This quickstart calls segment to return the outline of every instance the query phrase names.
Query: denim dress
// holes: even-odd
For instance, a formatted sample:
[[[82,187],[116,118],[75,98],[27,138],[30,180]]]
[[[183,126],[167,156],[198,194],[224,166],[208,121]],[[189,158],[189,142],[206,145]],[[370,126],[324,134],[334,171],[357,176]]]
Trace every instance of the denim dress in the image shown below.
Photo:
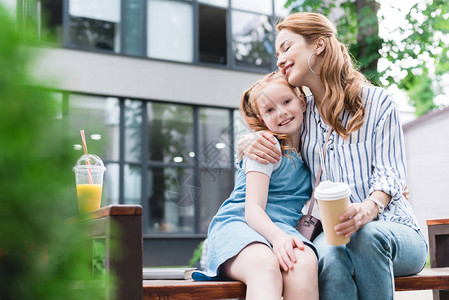
[[[224,278],[220,272],[220,268],[223,263],[237,255],[241,250],[251,243],[259,242],[273,248],[267,240],[248,225],[245,220],[245,204],[246,178],[245,161],[251,159],[244,157],[243,166],[238,171],[238,176],[234,189],[229,198],[225,200],[212,220],[208,230],[206,268],[205,272],[197,271],[192,274],[194,280],[219,280]],[[301,211],[305,203],[310,197],[312,190],[309,173],[298,153],[288,152],[289,157],[283,156],[277,169],[272,171],[269,186],[268,197],[265,211],[274,223],[287,234],[296,236],[315,251],[313,244],[302,236],[295,228],[302,215]]]

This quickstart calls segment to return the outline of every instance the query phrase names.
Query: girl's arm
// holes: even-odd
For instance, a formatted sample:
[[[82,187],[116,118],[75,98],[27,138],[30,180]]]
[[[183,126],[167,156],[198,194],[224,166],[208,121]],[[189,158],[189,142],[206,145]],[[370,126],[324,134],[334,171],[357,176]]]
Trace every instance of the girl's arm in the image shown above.
[[[293,250],[296,247],[302,250],[304,249],[304,244],[299,238],[288,235],[277,226],[274,224],[265,211],[267,200],[270,177],[260,172],[251,171],[247,173],[246,195],[245,206],[245,216],[247,224],[268,240],[273,247],[273,251],[277,258],[281,267],[284,271],[288,271],[296,261],[296,257]]]

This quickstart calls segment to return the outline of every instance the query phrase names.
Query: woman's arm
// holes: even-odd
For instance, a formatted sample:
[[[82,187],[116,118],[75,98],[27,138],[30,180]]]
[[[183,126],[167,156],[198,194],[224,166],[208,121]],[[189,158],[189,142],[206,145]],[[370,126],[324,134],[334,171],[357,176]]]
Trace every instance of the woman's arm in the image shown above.
[[[369,182],[370,189],[368,198],[372,198],[378,201],[386,208],[391,201],[399,200],[403,195],[405,187],[406,168],[404,142],[402,127],[399,120],[399,114],[396,105],[389,95],[380,106],[380,116],[372,138],[372,151],[373,155],[372,166],[372,173]],[[343,222],[335,227],[336,232],[346,236],[350,236],[363,226],[377,217],[379,210],[379,205],[374,201],[368,199],[361,203],[353,203],[348,210],[340,216],[340,220]]]
[[[253,133],[245,134],[238,138],[237,143],[237,147],[239,160],[245,155],[254,160],[263,164],[274,163],[278,162],[281,158],[281,154],[280,150],[276,146],[276,140],[273,135],[267,132],[263,131]]]
[[[288,235],[277,226],[274,224],[265,211],[267,200],[270,177],[263,173],[251,171],[247,173],[246,195],[245,204],[245,218],[248,225],[268,240],[273,247],[273,251],[277,258],[281,267],[284,271],[288,271],[296,261],[296,257],[293,250],[296,247],[300,249],[304,249],[304,244],[299,238]]]

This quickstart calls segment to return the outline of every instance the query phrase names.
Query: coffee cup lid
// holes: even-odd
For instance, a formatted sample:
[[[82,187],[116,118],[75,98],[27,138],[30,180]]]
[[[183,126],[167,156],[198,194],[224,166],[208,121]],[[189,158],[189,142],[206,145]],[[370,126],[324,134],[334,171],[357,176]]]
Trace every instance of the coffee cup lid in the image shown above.
[[[317,187],[314,192],[315,198],[320,200],[327,201],[331,201],[341,199],[350,196],[351,192],[348,184],[341,182],[322,181]]]

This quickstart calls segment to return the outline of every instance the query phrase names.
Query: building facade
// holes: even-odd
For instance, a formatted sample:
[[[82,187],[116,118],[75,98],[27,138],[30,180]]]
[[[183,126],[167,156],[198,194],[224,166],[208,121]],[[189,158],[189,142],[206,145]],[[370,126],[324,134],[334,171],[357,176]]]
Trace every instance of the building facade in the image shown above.
[[[407,123],[403,126],[405,139],[407,163],[407,182],[410,192],[410,202],[414,209],[419,224],[426,238],[428,238],[426,220],[431,219],[440,219],[449,217],[449,209],[446,185],[449,181],[449,174],[446,168],[449,168],[449,134],[446,129],[449,128],[449,107],[431,112],[411,122]]]
[[[248,130],[238,115],[241,93],[264,74],[275,69],[274,32],[274,21],[285,14],[284,1],[267,0],[31,0],[27,1],[8,1],[8,5],[17,15],[19,28],[38,30],[39,47],[29,47],[40,55],[34,68],[36,77],[60,100],[60,115],[66,131],[70,133],[74,151],[83,155],[79,130],[85,129],[89,152],[101,156],[107,168],[101,205],[116,204],[141,204],[143,208],[144,266],[167,266],[186,265],[198,244],[206,237],[208,224],[220,205],[232,191],[235,173],[234,162],[234,136]],[[77,193],[73,190],[74,206]]]

